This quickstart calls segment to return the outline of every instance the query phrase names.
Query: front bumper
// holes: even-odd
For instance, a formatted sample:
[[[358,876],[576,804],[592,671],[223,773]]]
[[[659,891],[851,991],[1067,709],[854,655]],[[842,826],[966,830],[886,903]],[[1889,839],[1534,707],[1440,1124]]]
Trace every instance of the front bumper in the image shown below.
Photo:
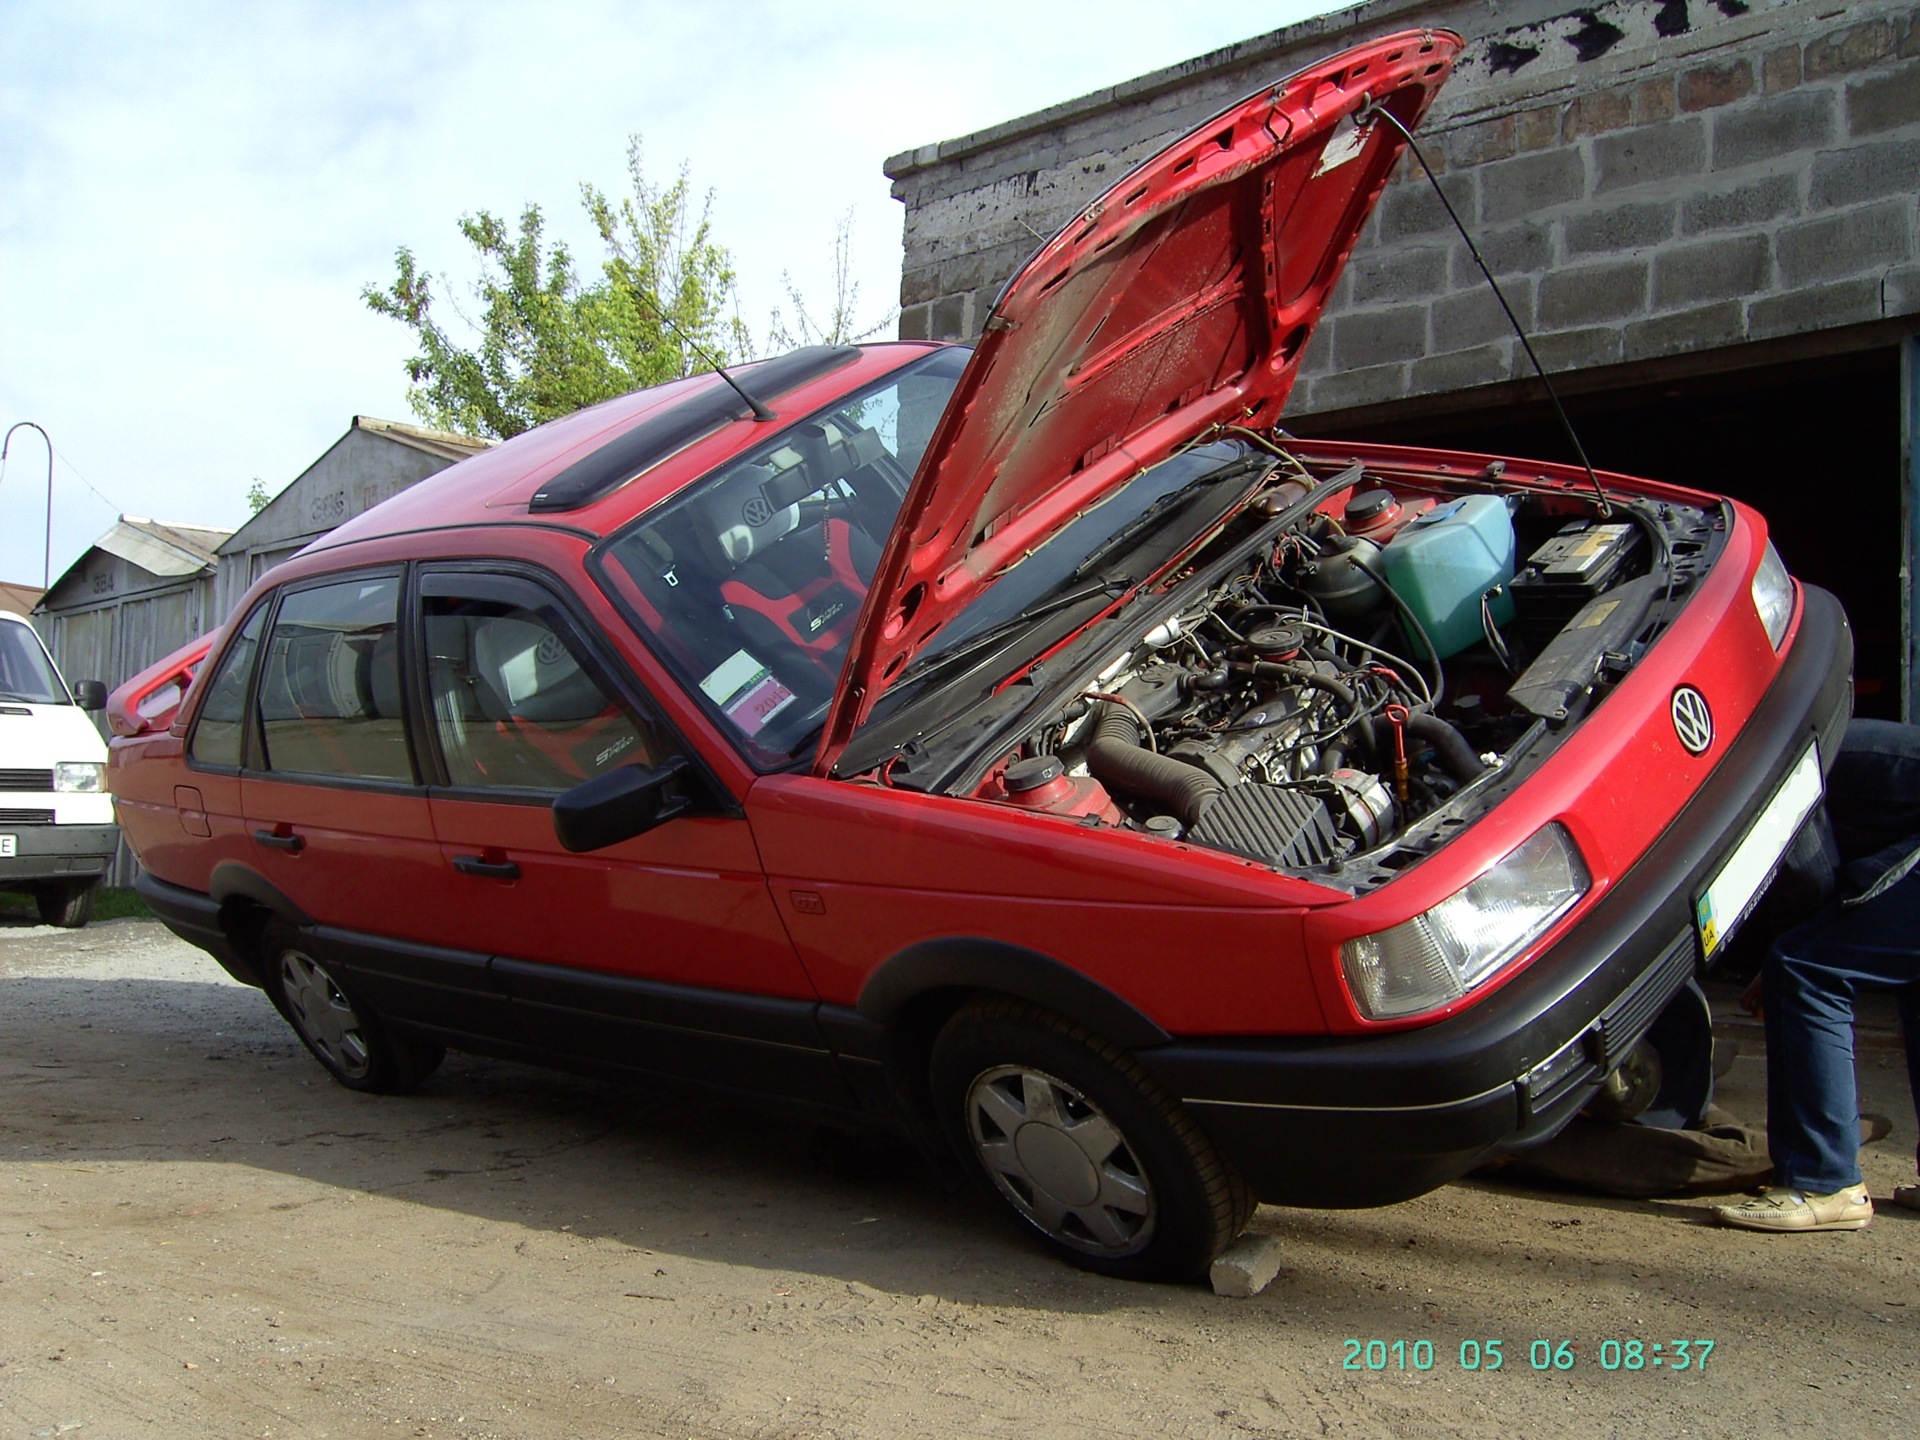
[[[1354,1207],[1392,1203],[1432,1190],[1498,1153],[1546,1140],[1569,1121],[1682,985],[1704,967],[1695,927],[1695,902],[1815,737],[1825,764],[1836,754],[1851,710],[1852,639],[1839,603],[1825,592],[1808,586],[1796,643],[1760,705],[1701,789],[1648,852],[1552,951],[1472,1009],[1428,1027],[1361,1039],[1185,1041],[1136,1053],[1138,1060],[1183,1101],[1265,1202],[1320,1207]],[[1532,1068],[1577,1042],[1578,1060],[1540,1094],[1525,1079]]]
[[[62,825],[0,826],[15,839],[15,855],[0,858],[0,886],[31,881],[96,877],[103,875],[111,864],[120,841],[118,825]]]

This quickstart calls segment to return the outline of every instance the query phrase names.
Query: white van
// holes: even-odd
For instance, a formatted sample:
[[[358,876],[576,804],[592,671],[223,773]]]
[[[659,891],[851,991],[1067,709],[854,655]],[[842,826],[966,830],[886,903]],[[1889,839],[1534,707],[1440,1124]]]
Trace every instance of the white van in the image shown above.
[[[85,712],[105,707],[104,685],[93,679],[68,688],[35,631],[23,617],[0,609],[0,889],[33,894],[44,923],[71,928],[85,925],[92,912],[95,889],[114,859],[119,834],[105,782],[107,748]]]

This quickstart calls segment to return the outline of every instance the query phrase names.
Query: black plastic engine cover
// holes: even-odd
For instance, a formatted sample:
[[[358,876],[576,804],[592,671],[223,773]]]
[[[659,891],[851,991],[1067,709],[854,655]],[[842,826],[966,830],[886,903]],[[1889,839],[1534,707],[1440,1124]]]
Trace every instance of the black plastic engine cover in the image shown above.
[[[1254,782],[1244,782],[1227,789],[1208,805],[1186,836],[1191,842],[1236,853],[1280,867],[1309,867],[1323,865],[1335,856],[1338,839],[1334,818],[1323,801],[1305,793]]]

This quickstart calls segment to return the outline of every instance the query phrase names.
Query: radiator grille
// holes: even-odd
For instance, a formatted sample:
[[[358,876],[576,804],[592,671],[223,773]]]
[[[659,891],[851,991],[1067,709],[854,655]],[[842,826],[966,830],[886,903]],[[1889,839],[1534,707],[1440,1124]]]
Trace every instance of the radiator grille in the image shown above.
[[[1646,1030],[1677,991],[1694,975],[1698,941],[1690,928],[1676,936],[1653,967],[1599,1018],[1596,1028],[1601,1039],[1603,1069],[1611,1071]]]
[[[52,825],[55,820],[55,812],[50,809],[0,809],[0,826],[13,825]]]
[[[0,791],[51,792],[54,785],[54,775],[52,769],[0,768]]]

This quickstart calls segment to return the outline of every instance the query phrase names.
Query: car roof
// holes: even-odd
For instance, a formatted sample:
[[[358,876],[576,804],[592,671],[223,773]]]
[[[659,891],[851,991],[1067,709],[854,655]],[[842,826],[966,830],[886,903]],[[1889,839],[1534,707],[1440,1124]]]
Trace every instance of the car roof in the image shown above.
[[[771,397],[772,420],[752,420],[736,396],[731,407],[714,403],[733,394],[721,376],[709,371],[622,396],[537,427],[433,475],[313,542],[309,554],[387,537],[450,528],[520,524],[556,526],[601,537],[780,430],[940,346],[913,342],[887,342],[846,348],[846,358],[825,368],[818,364],[798,367],[805,380]],[[782,365],[778,359],[729,371],[751,393],[756,377]],[[610,458],[614,470],[601,463],[599,485],[566,487],[556,483]],[[674,423],[689,418],[705,432],[675,446]],[[668,454],[647,444],[648,434],[667,437]],[[618,469],[622,452],[632,457],[634,474],[624,476]],[[562,492],[561,504],[550,503],[554,492]]]

